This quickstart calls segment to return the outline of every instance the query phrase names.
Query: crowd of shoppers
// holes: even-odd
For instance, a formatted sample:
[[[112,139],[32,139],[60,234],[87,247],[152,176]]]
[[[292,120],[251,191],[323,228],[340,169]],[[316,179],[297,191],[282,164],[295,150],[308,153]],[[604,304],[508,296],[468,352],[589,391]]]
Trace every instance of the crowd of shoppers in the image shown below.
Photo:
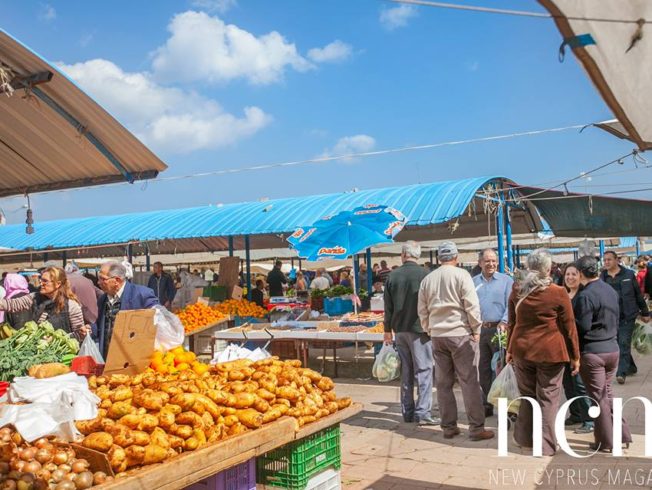
[[[494,433],[485,429],[485,417],[493,416],[493,407],[486,399],[495,377],[496,352],[501,348],[499,333],[507,333],[506,362],[512,365],[521,396],[535,399],[541,408],[543,427],[543,455],[554,455],[557,449],[554,427],[563,389],[566,399],[574,399],[565,426],[576,426],[575,433],[594,433],[591,449],[610,452],[617,443],[630,444],[632,439],[627,423],[622,419],[622,441],[612,441],[612,380],[623,382],[637,370],[631,355],[631,339],[635,320],[650,321],[646,301],[651,291],[652,273],[648,256],[639,258],[636,273],[622,266],[615,252],[608,251],[603,258],[604,271],[596,258],[586,257],[563,268],[553,263],[552,257],[546,250],[536,250],[528,256],[525,270],[517,272],[514,279],[497,271],[498,258],[494,250],[481,251],[475,277],[458,266],[456,245],[450,242],[444,243],[438,249],[440,266],[433,271],[416,264],[421,252],[417,243],[409,242],[403,246],[401,267],[387,274],[384,283],[385,317],[385,343],[394,342],[402,363],[400,401],[404,421],[425,425],[440,424],[446,439],[459,435],[457,402],[453,393],[453,383],[459,383],[469,425],[469,440],[482,440],[493,437]],[[532,447],[533,409],[530,403],[522,402],[516,420],[513,440],[522,447]],[[436,385],[440,419],[432,415],[432,385]],[[600,415],[594,420],[591,416],[590,405],[599,405]],[[372,268],[372,274],[380,279],[384,264]]]

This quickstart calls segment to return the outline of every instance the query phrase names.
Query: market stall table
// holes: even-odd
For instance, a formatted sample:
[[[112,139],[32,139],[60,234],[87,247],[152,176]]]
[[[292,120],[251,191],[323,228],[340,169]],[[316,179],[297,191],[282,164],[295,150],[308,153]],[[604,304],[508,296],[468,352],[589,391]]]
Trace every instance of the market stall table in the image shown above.
[[[185,453],[163,463],[138,469],[128,476],[93,488],[104,490],[132,490],[153,489],[172,490],[183,489],[190,485],[277,448],[335,425],[359,413],[362,409],[362,404],[354,403],[349,407],[334,413],[297,431],[296,419],[283,417],[256,430],[250,431],[206,446],[191,452]]]
[[[196,344],[196,336],[201,333],[213,329],[220,329],[217,327],[227,328],[231,318],[227,317],[220,321],[192,331],[185,334],[188,341],[189,350],[192,352],[195,352]]]
[[[338,377],[337,358],[337,343],[348,342],[354,343],[355,347],[354,361],[358,366],[359,358],[358,351],[360,342],[383,342],[384,338],[383,333],[372,333],[364,331],[347,332],[342,328],[338,331],[318,330],[321,322],[313,322],[317,324],[315,329],[308,330],[294,329],[290,330],[268,329],[262,329],[262,325],[255,325],[256,329],[248,329],[241,327],[215,332],[213,336],[214,339],[232,341],[230,342],[264,340],[268,341],[281,340],[294,341],[297,354],[303,364],[307,366],[309,347],[318,343],[322,349],[333,349],[335,376]],[[325,355],[322,360],[322,373],[325,368]],[[331,326],[334,322],[323,322]]]

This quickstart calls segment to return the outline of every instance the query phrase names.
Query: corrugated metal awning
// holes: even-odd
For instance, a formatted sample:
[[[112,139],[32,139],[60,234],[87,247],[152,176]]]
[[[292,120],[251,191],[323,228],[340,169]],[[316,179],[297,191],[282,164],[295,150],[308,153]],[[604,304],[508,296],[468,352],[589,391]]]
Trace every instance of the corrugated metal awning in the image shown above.
[[[124,244],[134,243],[134,254],[144,253],[147,248],[154,254],[227,250],[229,237],[235,237],[235,249],[244,249],[242,236],[251,235],[251,247],[255,249],[272,248],[287,248],[286,236],[301,226],[308,226],[322,217],[367,204],[383,204],[396,208],[408,217],[408,224],[398,236],[399,241],[412,239],[422,241],[443,238],[456,238],[486,236],[495,233],[494,209],[487,207],[486,196],[491,203],[497,188],[501,188],[507,180],[499,177],[482,177],[471,179],[322,195],[194,208],[45,222],[38,222],[34,235],[25,235],[23,225],[12,225],[0,228],[0,242],[11,249],[38,251],[76,249],[76,256],[119,255],[124,254]],[[526,205],[511,211],[513,233],[530,233],[544,229],[535,210]]]
[[[0,197],[97,184],[153,178],[168,167],[132,134],[54,66],[0,29],[0,176]]]

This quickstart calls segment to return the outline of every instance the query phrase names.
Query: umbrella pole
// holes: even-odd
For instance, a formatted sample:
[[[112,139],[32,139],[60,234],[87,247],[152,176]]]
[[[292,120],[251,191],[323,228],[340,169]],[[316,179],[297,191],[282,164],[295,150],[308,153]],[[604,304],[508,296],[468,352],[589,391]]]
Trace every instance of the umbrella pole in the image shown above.
[[[358,312],[357,309],[357,303],[356,299],[357,295],[356,290],[357,292],[356,281],[356,275],[354,271],[352,275],[353,279],[352,283],[353,287],[353,297],[354,313],[356,316]],[[354,254],[352,257],[353,266],[355,272],[355,259],[356,260],[355,255]]]

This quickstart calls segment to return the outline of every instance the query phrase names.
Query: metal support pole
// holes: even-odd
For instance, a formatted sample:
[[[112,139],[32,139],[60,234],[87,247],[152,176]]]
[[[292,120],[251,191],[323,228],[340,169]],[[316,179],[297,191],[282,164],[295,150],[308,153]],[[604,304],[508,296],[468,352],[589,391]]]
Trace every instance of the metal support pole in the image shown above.
[[[373,288],[373,280],[372,265],[372,261],[371,248],[367,248],[366,251],[367,278],[367,291],[371,297],[371,292]]]
[[[499,266],[498,268],[499,272],[504,273],[505,271],[505,262],[504,255],[505,257],[504,242],[504,218],[502,197],[496,215],[497,239],[497,243]]]
[[[439,259],[438,250],[435,254],[435,261],[438,266],[440,264]]]
[[[128,261],[129,263],[133,263],[133,246],[130,242],[127,247],[127,255]]]
[[[67,264],[67,251],[64,250],[62,253],[62,262],[64,269]]]
[[[518,268],[521,268],[522,264],[521,263],[521,250],[520,245],[516,245],[516,263]]]
[[[292,256],[291,261],[291,268],[294,268],[294,259]]]
[[[635,248],[636,257],[638,258],[640,255],[641,254],[640,249],[640,242],[639,237],[636,237]]]
[[[577,261],[579,258],[579,253],[576,249],[573,253],[574,259],[574,261]]]
[[[48,253],[46,252],[44,253],[43,254],[43,261],[44,263],[48,262]]]
[[[599,243],[599,248],[600,258],[603,259],[605,251],[605,247],[604,240],[600,240]]]
[[[300,257],[298,260],[299,269],[301,272],[302,268],[302,260]]]
[[[434,263],[433,258],[433,251],[432,248],[429,252],[430,264],[432,265]]]
[[[353,269],[354,277],[355,289],[355,293],[358,294],[360,289],[359,274],[359,268],[360,270],[359,264],[357,258],[357,256],[354,256],[353,260],[353,264],[354,270]]]
[[[252,298],[251,292],[252,294],[251,285],[251,269],[250,246],[250,240],[249,235],[245,235],[245,244],[246,266],[246,276],[247,294],[247,298],[250,302]]]
[[[151,269],[151,257],[149,249],[147,246],[145,259],[146,261],[145,268],[148,273]]]
[[[228,239],[228,247],[229,257],[233,257],[234,253],[234,240],[232,236],[231,235]]]
[[[507,267],[510,272],[514,272],[514,263],[512,249],[512,231],[510,215],[510,207],[507,205],[505,205],[505,217],[506,239],[507,263]]]

